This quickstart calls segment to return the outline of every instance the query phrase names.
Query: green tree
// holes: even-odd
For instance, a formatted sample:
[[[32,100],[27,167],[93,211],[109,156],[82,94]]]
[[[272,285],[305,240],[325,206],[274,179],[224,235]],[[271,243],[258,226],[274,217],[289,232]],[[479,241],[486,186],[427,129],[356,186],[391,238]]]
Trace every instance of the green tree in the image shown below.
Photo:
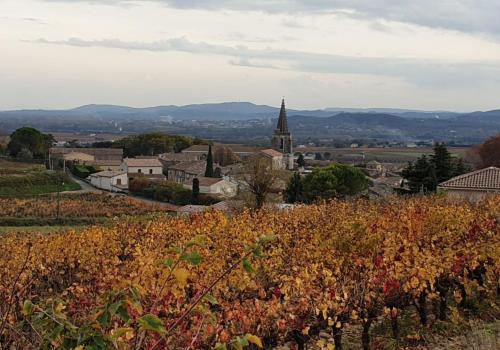
[[[192,201],[191,199],[192,204],[197,204],[198,202],[200,191],[200,187],[199,180],[198,178],[194,178],[192,184]]]
[[[437,184],[446,181],[452,177],[454,173],[453,159],[445,144],[443,143],[436,143],[434,147],[434,154],[431,156],[430,161],[434,167]]]
[[[25,149],[32,153],[34,158],[45,158],[49,148],[52,147],[55,141],[52,135],[42,133],[36,129],[28,127],[24,127],[14,131],[10,136],[10,141],[7,147],[9,154],[13,157],[17,157],[18,153]]]
[[[414,163],[409,163],[407,167],[402,171],[402,176],[405,180],[411,193],[434,192],[439,184],[448,180],[453,177],[463,174],[470,171],[470,167],[464,163],[461,158],[453,158],[444,143],[437,143],[434,147],[434,154],[429,157],[425,155],[421,157]]]
[[[296,172],[290,179],[288,183],[287,187],[284,193],[286,202],[288,203],[292,203],[301,202],[303,198],[303,187],[302,180],[299,174]]]
[[[403,170],[402,175],[406,181],[411,193],[428,192],[435,191],[438,183],[436,178],[436,174],[435,170],[434,165],[425,154],[414,163],[409,163],[407,167]]]
[[[33,155],[31,151],[30,152],[27,148],[23,148],[20,152],[17,153],[16,158],[20,160],[27,161],[31,160],[33,159]]]
[[[312,173],[307,175],[303,181],[303,194],[305,202],[311,202],[322,199],[341,198],[358,195],[367,190],[369,183],[362,171],[352,166],[339,164],[335,164],[324,168],[316,168]]]
[[[212,152],[212,147],[213,146],[209,145],[208,156],[207,154],[206,164],[205,177],[214,177],[213,157]]]
[[[300,154],[297,160],[297,163],[298,167],[305,167],[305,162],[304,155],[302,154]]]
[[[171,152],[179,152],[188,147],[194,144],[195,141],[191,138],[177,135],[169,135],[162,133],[145,133],[147,134],[134,135],[126,137],[120,140],[115,141],[112,145],[113,148],[124,148],[124,156],[129,157],[134,157],[140,155],[149,155],[151,156]],[[107,147],[107,144],[102,145]]]

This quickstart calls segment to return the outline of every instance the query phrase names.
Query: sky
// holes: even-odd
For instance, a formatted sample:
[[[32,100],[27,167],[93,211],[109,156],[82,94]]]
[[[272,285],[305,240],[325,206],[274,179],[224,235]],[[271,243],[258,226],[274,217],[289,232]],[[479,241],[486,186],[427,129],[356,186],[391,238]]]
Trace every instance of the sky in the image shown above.
[[[286,97],[288,108],[311,109],[330,107],[390,107],[431,110],[473,111],[500,109],[500,0],[166,0],[0,0],[0,110],[28,108],[63,109],[94,103],[125,105],[138,107],[233,101],[242,101],[279,106],[282,97]]]

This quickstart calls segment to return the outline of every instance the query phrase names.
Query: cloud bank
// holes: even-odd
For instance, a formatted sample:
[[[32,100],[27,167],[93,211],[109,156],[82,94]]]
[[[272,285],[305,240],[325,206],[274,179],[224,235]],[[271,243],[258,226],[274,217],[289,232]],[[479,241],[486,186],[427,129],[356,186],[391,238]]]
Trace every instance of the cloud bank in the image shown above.
[[[78,1],[99,4],[105,4],[121,6],[125,6],[143,2],[157,2],[173,8],[186,9],[253,11],[258,11],[271,13],[302,14],[313,14],[333,12],[342,13],[352,16],[395,21],[434,28],[440,28],[464,32],[477,33],[484,33],[500,37],[500,22],[498,18],[500,11],[500,1],[496,0],[393,0],[102,0],[98,1],[92,0],[44,0],[55,2],[73,2]]]
[[[212,44],[205,42],[195,42],[183,37],[150,42],[131,42],[115,39],[93,40],[86,40],[79,38],[72,38],[65,40],[49,40],[41,38],[33,42],[42,44],[119,49],[135,51],[170,52],[174,51],[195,54],[226,56],[230,58],[229,63],[233,65],[252,67],[291,70],[306,72],[323,73],[379,75],[384,76],[400,77],[415,85],[430,86],[452,86],[457,84],[492,81],[500,83],[500,62],[490,62],[464,63],[423,59],[414,59],[383,57],[369,57],[347,56],[270,48],[264,49],[254,49],[243,46],[232,46]]]

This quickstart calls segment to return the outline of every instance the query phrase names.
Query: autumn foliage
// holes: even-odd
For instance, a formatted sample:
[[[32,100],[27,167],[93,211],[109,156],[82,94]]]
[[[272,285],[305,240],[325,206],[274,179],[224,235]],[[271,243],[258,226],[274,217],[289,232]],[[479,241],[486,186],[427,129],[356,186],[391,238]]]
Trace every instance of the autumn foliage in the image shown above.
[[[86,193],[84,194],[64,194],[60,196],[60,216],[70,218],[86,217],[90,218],[103,217],[110,217],[126,215],[142,215],[150,213],[163,211],[161,206],[146,203],[123,196],[115,196],[103,194],[98,194]],[[23,198],[0,198],[0,217],[10,217],[23,218],[36,217],[40,218],[55,217],[57,210],[57,194],[49,195],[34,196]]]
[[[230,219],[218,211],[185,218],[159,217],[149,222],[123,222],[111,227],[94,227],[78,233],[24,236],[14,234],[3,236],[0,241],[0,314],[4,321],[0,326],[0,343],[26,348],[62,348],[173,349],[271,347],[293,340],[299,349],[321,331],[330,332],[338,348],[342,343],[342,331],[353,325],[362,325],[364,347],[370,346],[369,328],[374,319],[388,317],[393,324],[394,338],[398,338],[398,318],[402,310],[416,306],[424,326],[432,304],[437,305],[438,317],[444,319],[455,313],[455,306],[479,293],[494,306],[500,272],[500,197],[492,197],[478,204],[452,202],[442,197],[394,199],[387,202],[353,201],[335,201],[283,211],[244,212]]]

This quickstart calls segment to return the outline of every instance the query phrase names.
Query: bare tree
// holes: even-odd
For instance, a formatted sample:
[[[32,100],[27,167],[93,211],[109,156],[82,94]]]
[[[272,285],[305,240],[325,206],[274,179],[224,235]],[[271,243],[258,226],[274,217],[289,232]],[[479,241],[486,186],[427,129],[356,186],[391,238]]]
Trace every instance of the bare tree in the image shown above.
[[[267,158],[259,156],[254,156],[245,163],[243,168],[242,179],[249,189],[255,200],[255,208],[260,209],[265,204],[267,197],[270,193],[275,193],[280,191],[279,184],[280,180],[283,178],[284,174],[283,170],[273,168],[271,160]]]

